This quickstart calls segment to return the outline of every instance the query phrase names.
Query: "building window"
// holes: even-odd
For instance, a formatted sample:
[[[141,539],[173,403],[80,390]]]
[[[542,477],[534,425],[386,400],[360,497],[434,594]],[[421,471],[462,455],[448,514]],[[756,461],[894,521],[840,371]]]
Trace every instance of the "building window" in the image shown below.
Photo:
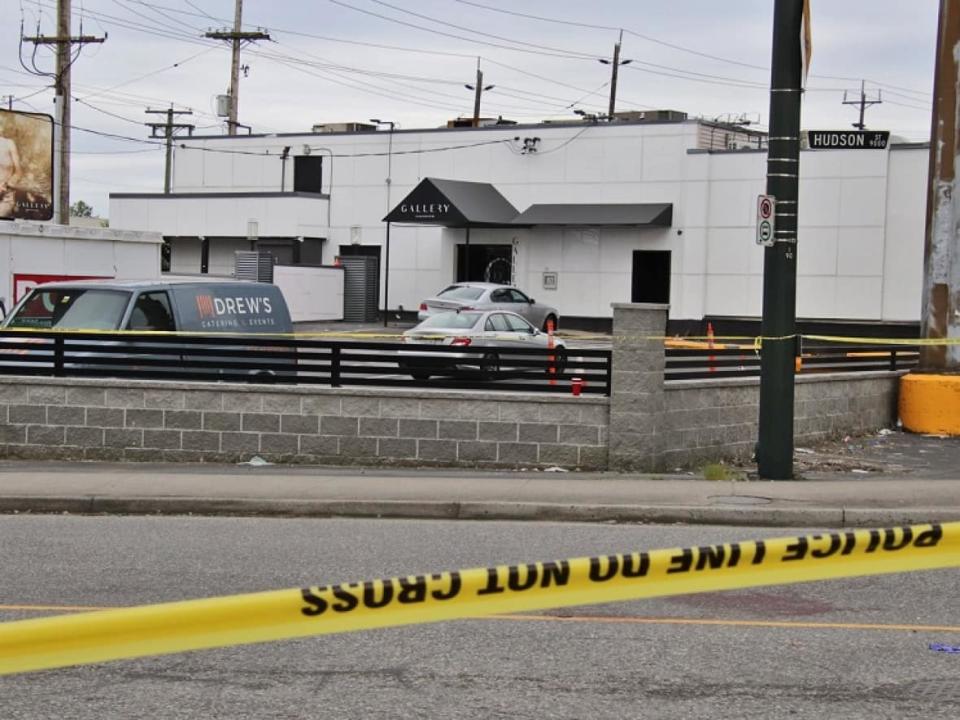
[[[322,155],[294,156],[294,171],[293,188],[295,192],[322,193]]]

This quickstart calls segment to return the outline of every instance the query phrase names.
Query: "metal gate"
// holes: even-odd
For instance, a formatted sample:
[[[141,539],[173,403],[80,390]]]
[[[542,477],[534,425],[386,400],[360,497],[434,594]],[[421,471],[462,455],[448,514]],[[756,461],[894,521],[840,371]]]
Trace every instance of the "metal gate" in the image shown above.
[[[343,315],[344,321],[353,322],[369,322],[378,320],[379,274],[379,261],[375,256],[341,256],[340,261],[344,269],[344,310]]]

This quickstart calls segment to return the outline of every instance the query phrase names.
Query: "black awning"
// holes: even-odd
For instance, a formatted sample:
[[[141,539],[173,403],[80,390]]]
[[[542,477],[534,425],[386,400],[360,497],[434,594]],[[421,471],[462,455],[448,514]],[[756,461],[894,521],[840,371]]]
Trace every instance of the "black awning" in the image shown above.
[[[434,178],[425,178],[382,220],[386,222],[434,225],[459,228],[474,227],[512,227],[512,222],[519,212],[489,183],[466,182]]]
[[[536,204],[531,206],[512,221],[513,225],[533,226],[546,225],[593,226],[637,226],[668,227],[672,226],[672,203],[650,203],[646,204]]]

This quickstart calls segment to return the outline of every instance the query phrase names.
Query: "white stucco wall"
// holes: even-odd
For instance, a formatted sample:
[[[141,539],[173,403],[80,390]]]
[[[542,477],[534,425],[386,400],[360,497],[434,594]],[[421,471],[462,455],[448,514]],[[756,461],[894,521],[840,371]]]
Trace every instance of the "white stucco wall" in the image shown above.
[[[392,139],[391,184],[386,186],[389,132],[369,133],[194,139],[206,147],[270,153],[255,155],[178,150],[174,187],[176,193],[275,192],[280,188],[281,148],[290,145],[292,155],[302,154],[304,146],[324,158],[324,191],[330,195],[311,232],[303,231],[316,207],[301,208],[286,198],[266,197],[264,206],[213,199],[190,200],[182,213],[163,209],[164,200],[111,200],[111,216],[125,227],[145,226],[172,235],[205,227],[207,235],[245,236],[247,219],[257,217],[260,236],[325,236],[324,261],[331,264],[340,247],[358,236],[362,244],[384,244],[383,216],[426,176],[491,183],[521,212],[533,203],[673,203],[672,229],[489,230],[486,242],[517,242],[516,278],[521,287],[537,297],[549,297],[564,315],[610,316],[609,303],[629,301],[632,250],[671,250],[671,318],[699,319],[704,315],[759,316],[762,308],[763,249],[755,245],[755,197],[765,189],[766,153],[753,151],[718,153],[695,152],[697,124],[685,123],[550,126],[395,132]],[[919,277],[913,270],[921,267],[927,149],[916,147],[886,151],[804,151],[801,160],[797,311],[799,317],[877,320],[916,320],[919,316]],[[444,228],[392,226],[389,303],[411,309],[454,277],[454,247],[463,236]],[[542,270],[561,272],[558,290],[543,292]],[[539,137],[536,153],[521,153],[524,138]],[[292,186],[293,162],[287,162],[286,184]],[[471,243],[485,242],[483,232],[473,231]],[[905,271],[915,279],[902,282]]]
[[[156,233],[121,231],[103,228],[88,228],[24,222],[7,222],[0,225],[0,293],[6,300],[9,309],[15,296],[14,279],[17,275],[94,276],[124,279],[152,279],[160,276],[160,251],[162,237]]]

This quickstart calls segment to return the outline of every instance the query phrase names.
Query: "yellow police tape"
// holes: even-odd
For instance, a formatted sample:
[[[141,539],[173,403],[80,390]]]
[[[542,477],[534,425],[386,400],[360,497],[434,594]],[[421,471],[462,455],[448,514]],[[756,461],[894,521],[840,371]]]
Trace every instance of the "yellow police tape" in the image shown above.
[[[960,522],[802,535],[794,537],[455,571],[179,602],[4,623],[0,624],[0,675],[129,658],[310,636],[561,607],[750,587],[960,566]]]

